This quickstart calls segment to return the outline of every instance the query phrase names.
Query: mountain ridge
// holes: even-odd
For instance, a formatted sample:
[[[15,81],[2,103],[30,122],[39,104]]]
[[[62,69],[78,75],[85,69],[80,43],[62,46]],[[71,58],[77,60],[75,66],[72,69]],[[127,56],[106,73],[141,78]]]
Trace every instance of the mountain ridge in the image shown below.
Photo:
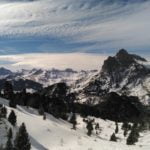
[[[141,101],[145,101],[146,102],[143,102],[148,104],[150,100],[149,93],[149,87],[148,83],[150,83],[150,69],[141,63],[139,63],[139,61],[145,63],[147,62],[147,60],[137,55],[131,54],[129,54],[126,50],[122,49],[114,56],[110,56],[105,60],[101,70],[97,75],[93,77],[89,83],[84,87],[84,94],[86,94],[96,96],[102,96],[110,92],[116,92],[122,94],[140,97]],[[138,91],[142,90],[141,91],[141,92]]]
[[[78,93],[79,97],[78,99],[83,102],[87,102],[91,101],[91,104],[98,103],[101,101],[99,97],[103,96],[111,92],[116,92],[122,95],[122,94],[130,96],[135,96],[139,97],[142,103],[149,105],[150,101],[150,69],[145,64],[149,62],[144,58],[135,54],[129,54],[126,49],[122,49],[117,52],[115,56],[110,56],[105,60],[103,65],[100,71],[95,70],[87,71],[82,70],[80,71],[76,71],[72,69],[68,68],[64,70],[55,69],[47,70],[34,68],[30,70],[23,69],[17,72],[9,72],[6,68],[6,73],[3,77],[0,73],[1,80],[8,80],[15,81],[23,80],[26,84],[26,81],[35,82],[35,84],[39,83],[41,87],[47,87],[54,84],[61,83],[67,83],[68,86],[70,86],[72,92]],[[39,89],[33,89],[36,90],[41,90]],[[4,68],[1,69],[4,70]]]

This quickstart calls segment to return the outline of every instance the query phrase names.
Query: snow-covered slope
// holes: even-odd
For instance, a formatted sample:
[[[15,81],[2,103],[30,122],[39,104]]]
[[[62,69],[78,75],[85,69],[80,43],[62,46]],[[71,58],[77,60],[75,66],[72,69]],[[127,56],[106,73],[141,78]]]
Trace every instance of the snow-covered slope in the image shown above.
[[[111,121],[99,119],[94,119],[96,120],[94,121],[99,123],[102,131],[99,135],[96,135],[94,130],[92,137],[90,137],[86,135],[86,126],[84,122],[82,120],[84,119],[79,116],[77,118],[78,125],[77,126],[77,130],[72,130],[72,125],[69,123],[63,120],[54,118],[54,117],[49,114],[45,114],[47,115],[47,120],[43,120],[42,116],[39,116],[37,111],[35,109],[18,106],[17,109],[13,109],[15,112],[17,116],[17,126],[20,126],[23,121],[26,125],[28,133],[29,133],[32,146],[32,150],[101,150],[149,150],[150,148],[150,132],[143,133],[141,137],[140,138],[140,142],[138,143],[134,146],[127,146],[125,143],[125,138],[123,137],[123,133],[121,129],[121,122],[119,125],[119,133],[117,134],[118,140],[118,142],[109,142],[110,136],[114,131],[115,129],[115,123]],[[5,126],[9,126],[4,123],[0,125],[0,139],[5,139],[5,140],[0,140],[2,142],[1,143],[5,144],[6,135]],[[8,107],[7,101],[4,99],[0,98],[0,103],[6,105],[8,110],[8,115],[12,108]],[[14,130],[18,129],[16,127]]]
[[[5,144],[7,140],[7,134],[8,130],[11,126],[6,119],[1,119],[0,122],[0,145],[5,145]]]

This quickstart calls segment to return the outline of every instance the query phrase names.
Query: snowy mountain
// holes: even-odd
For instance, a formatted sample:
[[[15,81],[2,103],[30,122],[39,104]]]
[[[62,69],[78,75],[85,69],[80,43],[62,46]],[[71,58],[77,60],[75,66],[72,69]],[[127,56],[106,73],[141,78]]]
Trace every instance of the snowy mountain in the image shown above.
[[[0,118],[0,145],[6,146],[8,129],[12,127],[13,133],[13,141],[19,130],[19,126],[24,122],[28,132],[32,150],[100,150],[98,149],[107,150],[150,150],[150,130],[150,119],[149,121],[150,110],[148,106],[143,106],[139,99],[145,104],[148,104],[149,93],[150,69],[147,65],[147,60],[139,56],[131,54],[122,49],[116,55],[105,60],[104,64],[100,72],[94,70],[92,71],[80,71],[78,72],[71,69],[61,70],[52,69],[52,70],[35,69],[29,70],[23,70],[16,72],[3,71],[0,81],[0,89],[6,80],[11,80],[12,84],[7,85],[4,91],[0,96],[4,97],[8,99],[0,98],[0,104],[4,105],[7,109],[7,117]],[[7,119],[10,113],[12,109],[17,117],[17,123],[14,128]],[[138,140],[133,142],[131,146],[127,145],[127,140],[134,131],[138,138]],[[24,90],[16,93],[17,88],[25,88],[23,87],[35,89],[36,93],[29,93]],[[128,124],[127,131],[122,127],[126,123]],[[116,142],[111,141],[114,134]],[[75,118],[71,123],[71,121],[71,120],[75,114]],[[136,90],[140,91],[136,95]],[[73,129],[73,125],[77,126]]]
[[[112,56],[105,60],[103,65],[101,71],[94,70],[86,71],[83,70],[79,71],[75,71],[72,69],[59,70],[57,69],[46,70],[42,69],[36,69],[36,68],[29,70],[22,69],[22,70],[16,72],[12,72],[4,68],[0,68],[0,81],[1,85],[0,87],[1,89],[5,80],[11,80],[14,84],[17,91],[24,89],[22,88],[27,88],[27,90],[32,92],[34,91],[41,90],[42,86],[45,87],[58,83],[62,83],[62,82],[66,83],[71,87],[71,91],[74,92],[79,93],[79,98],[80,102],[84,102],[94,104],[98,103],[102,100],[99,97],[111,92],[116,92],[122,94],[133,96],[138,96],[143,104],[149,104],[150,98],[150,69],[149,64],[146,59],[134,54],[129,54],[126,50],[122,49],[113,57]]]
[[[0,81],[1,85],[0,87],[1,89],[5,80],[11,80],[14,84],[17,91],[21,90],[26,87],[28,91],[34,91],[41,90],[43,85],[45,87],[58,83],[65,83],[71,87],[71,92],[75,92],[79,94],[79,98],[80,102],[84,102],[94,104],[98,103],[102,100],[99,97],[111,92],[116,92],[120,94],[123,94],[132,96],[136,96],[140,98],[141,102],[147,105],[150,101],[150,68],[147,60],[139,56],[134,54],[129,54],[126,50],[122,49],[114,56],[108,57],[108,59],[104,61],[101,71],[94,70],[86,71],[80,70],[82,71],[75,71],[72,69],[59,70],[57,69],[46,70],[42,69],[36,69],[36,68],[29,70],[22,69],[22,70],[16,72],[12,72],[4,68],[0,68]]]
[[[12,75],[13,73],[13,72],[9,70],[2,67],[0,69],[0,78],[3,78],[9,75]]]
[[[114,122],[112,121],[95,118],[95,123],[99,123],[100,127],[99,133],[97,134],[96,135],[96,130],[94,129],[92,136],[87,136],[86,124],[83,122],[83,118],[82,117],[78,115],[77,118],[77,130],[73,130],[72,128],[72,124],[71,124],[67,121],[65,121],[61,119],[57,119],[52,116],[53,115],[47,114],[46,115],[46,120],[43,120],[42,116],[40,116],[37,110],[29,107],[29,108],[21,106],[17,106],[17,108],[10,108],[8,105],[8,101],[4,99],[0,98],[0,104],[4,104],[5,105],[7,109],[9,114],[11,110],[15,110],[14,111],[17,116],[17,126],[15,127],[11,126],[7,119],[2,119],[0,125],[0,144],[5,145],[7,138],[6,136],[9,128],[11,127],[13,129],[14,135],[18,130],[18,126],[19,126],[24,122],[27,128],[28,134],[29,132],[30,141],[32,146],[31,150],[100,150],[98,149],[107,150],[149,150],[150,146],[150,132],[148,131],[140,133],[140,137],[138,143],[137,141],[136,145],[131,146],[127,146],[126,143],[126,137],[123,136],[123,130],[121,129],[122,123],[118,123],[119,131],[116,135],[117,137],[117,142],[113,142],[109,141],[111,135],[114,131],[116,127]]]
[[[85,71],[83,70],[79,71],[75,71],[69,68],[68,69],[62,70],[55,69],[47,70],[40,69],[24,70],[20,71],[19,74],[16,75],[16,77],[19,77],[35,81],[36,82],[40,83],[45,87],[49,85],[56,84],[54,83],[64,82],[68,84],[69,85],[73,85],[77,82],[81,82],[86,79],[84,78],[89,78],[89,76],[93,75],[98,70]]]
[[[53,69],[49,70],[39,69],[33,68],[35,69],[27,70],[23,69],[16,72],[13,72],[5,68],[0,68],[0,89],[3,89],[5,81],[11,81],[13,84],[15,92],[16,91],[20,91],[26,88],[28,92],[32,92],[37,91],[42,89],[42,87],[46,87],[57,83],[61,83],[63,82],[70,86],[74,89],[80,89],[80,86],[82,89],[82,85],[87,83],[91,77],[93,77],[97,72],[97,70],[84,71],[84,70],[79,71],[75,71],[69,68],[64,70]]]
[[[96,74],[91,80],[84,88],[84,94],[90,95],[93,96],[102,96],[110,92],[116,92],[122,94],[136,96],[138,96],[143,103],[148,104],[149,104],[150,100],[150,68],[145,64],[148,64],[147,60],[137,55],[129,54],[126,50],[122,49],[113,57],[108,57],[108,59],[104,61],[104,63],[100,72],[101,73]]]

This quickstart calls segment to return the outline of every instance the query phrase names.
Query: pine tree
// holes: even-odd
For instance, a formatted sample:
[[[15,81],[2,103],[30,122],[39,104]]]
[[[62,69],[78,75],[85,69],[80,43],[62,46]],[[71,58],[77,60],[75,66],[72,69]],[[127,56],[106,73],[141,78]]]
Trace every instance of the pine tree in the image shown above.
[[[138,123],[134,123],[132,127],[132,129],[137,129],[138,127]]]
[[[16,103],[14,98],[14,94],[13,87],[12,83],[8,81],[6,81],[4,87],[4,94],[5,98],[9,99],[9,106],[15,108],[16,108]]]
[[[0,114],[2,118],[6,118],[7,114],[7,110],[5,106],[3,107],[2,107],[0,111],[1,111],[1,114]]]
[[[10,114],[9,115],[8,120],[14,127],[16,125],[17,119],[17,118],[14,111],[12,110]]]
[[[140,132],[141,131],[148,130],[149,128],[149,124],[148,120],[142,119],[144,120],[140,122],[139,127]]]
[[[94,121],[93,120],[89,120],[88,122],[87,120],[87,126],[86,127],[88,131],[87,134],[89,136],[91,136],[93,129],[93,123]]]
[[[77,121],[76,120],[76,114],[74,112],[70,120],[70,124],[71,122],[73,125],[73,129],[76,130]]]
[[[22,105],[26,106],[27,104],[27,95],[26,88],[24,88],[21,93],[21,105]]]
[[[119,132],[118,123],[116,121],[116,126],[115,133],[117,134]]]
[[[44,115],[44,109],[42,105],[40,105],[38,110],[39,114],[40,115]]]
[[[128,123],[126,122],[125,121],[122,125],[122,129],[124,130],[128,128]]]
[[[4,85],[4,96],[9,99],[12,99],[13,93],[13,87],[11,82],[7,81],[6,81]]]
[[[110,138],[110,141],[112,141],[116,142],[117,141],[117,137],[116,137],[115,133],[113,133]]]
[[[128,130],[126,129],[124,129],[124,134],[123,132],[124,136],[125,137],[126,137],[128,133]]]
[[[11,139],[12,139],[13,135],[11,127],[8,132],[8,133],[7,137]]]
[[[134,132],[132,130],[131,133],[129,135],[127,139],[127,143],[126,141],[127,145],[132,145],[136,143],[137,141],[137,139]]]
[[[46,120],[46,114],[44,112],[43,119],[44,120]]]
[[[137,127],[139,126],[136,124],[134,124],[130,133],[127,139],[127,145],[131,145],[135,144],[138,140],[139,136],[139,132]]]
[[[8,132],[7,138],[9,139],[7,140],[5,150],[13,150],[12,138],[13,136],[11,127]]]
[[[28,134],[26,128],[25,124],[23,122],[22,125],[21,125],[17,134],[14,142],[14,146],[15,150],[30,150],[31,148],[31,146]]]
[[[96,133],[97,135],[99,130],[100,132],[100,129],[99,122],[98,124],[97,122],[95,126]]]
[[[124,122],[122,125],[122,129],[124,130],[124,133],[123,133],[126,138],[127,135],[129,130],[131,130],[131,126],[128,122]]]
[[[15,100],[13,99],[12,98],[9,102],[9,106],[13,108],[16,108],[16,104],[17,105]]]

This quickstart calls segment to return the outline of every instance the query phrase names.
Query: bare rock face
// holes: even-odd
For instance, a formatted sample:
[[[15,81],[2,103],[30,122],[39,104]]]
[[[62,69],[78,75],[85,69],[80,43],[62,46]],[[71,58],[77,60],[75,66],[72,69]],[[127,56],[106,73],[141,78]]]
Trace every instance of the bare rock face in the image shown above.
[[[121,93],[130,93],[131,96],[133,94],[129,92],[131,91],[130,90],[138,86],[142,86],[146,79],[147,78],[149,78],[150,74],[150,69],[146,67],[146,66],[142,64],[147,62],[147,60],[137,55],[131,54],[129,54],[126,50],[122,49],[113,57],[112,56],[108,57],[108,59],[104,61],[104,63],[100,72],[100,73],[95,76],[84,89],[84,92],[93,95],[104,95],[108,93],[113,91]]]
[[[106,59],[102,68],[102,71],[105,71],[109,73],[116,71],[118,71],[118,69],[122,68],[124,69],[128,69],[126,68],[132,65],[137,64],[138,64],[137,61],[141,61],[146,62],[146,59],[143,58],[137,55],[129,54],[126,50],[122,49],[115,55],[117,56],[112,57],[108,57],[107,61]]]

